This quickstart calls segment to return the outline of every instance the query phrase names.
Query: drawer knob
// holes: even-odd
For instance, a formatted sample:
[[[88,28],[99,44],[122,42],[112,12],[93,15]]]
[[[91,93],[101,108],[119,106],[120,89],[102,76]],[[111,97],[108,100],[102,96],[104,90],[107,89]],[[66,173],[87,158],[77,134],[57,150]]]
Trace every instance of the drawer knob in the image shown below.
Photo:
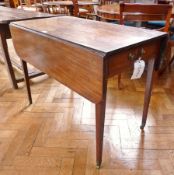
[[[145,51],[142,47],[141,50],[138,50],[140,51],[134,54],[133,53],[129,53],[128,58],[129,61],[134,61],[140,58],[142,58],[145,53]]]
[[[128,58],[129,61],[133,61],[136,60],[137,56],[131,53],[129,53]]]

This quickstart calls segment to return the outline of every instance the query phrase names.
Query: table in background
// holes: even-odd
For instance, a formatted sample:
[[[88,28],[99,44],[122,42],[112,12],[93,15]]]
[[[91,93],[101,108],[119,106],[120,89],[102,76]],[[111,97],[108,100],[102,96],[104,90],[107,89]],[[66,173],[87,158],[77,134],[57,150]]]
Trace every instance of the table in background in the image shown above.
[[[73,6],[74,8],[73,3],[72,1],[68,1],[64,0],[66,1],[52,1],[44,2],[43,4],[43,8],[45,5],[45,8],[44,9],[48,7],[49,9],[49,6],[66,6],[68,9],[71,16],[73,15]],[[88,6],[99,5],[99,2],[85,1],[78,1],[78,5],[81,6]]]
[[[152,31],[139,28],[134,28],[126,26],[107,23],[71,17],[60,17],[58,18],[53,18],[28,21],[15,22],[10,25],[14,45],[18,54],[22,60],[25,77],[28,93],[29,102],[32,103],[31,93],[30,88],[27,70],[27,62],[33,65],[37,68],[46,73],[89,100],[95,104],[96,108],[96,145],[97,167],[100,167],[102,159],[102,153],[103,137],[105,113],[106,102],[107,82],[108,78],[127,70],[131,67],[133,67],[134,61],[130,60],[132,55],[137,55],[137,59],[141,56],[142,59],[148,62],[147,73],[147,79],[144,102],[143,115],[141,128],[143,129],[145,125],[148,111],[152,87],[154,64],[157,69],[166,44],[167,34],[157,31]],[[27,40],[29,36],[31,40]]]
[[[18,83],[25,80],[23,78],[21,79],[16,79],[15,75],[10,58],[8,49],[7,42],[6,40],[11,38],[11,34],[9,28],[9,26],[10,22],[15,21],[32,19],[45,18],[51,17],[55,15],[46,14],[37,12],[32,12],[16,9],[5,7],[0,6],[0,43],[2,47],[2,51],[3,53],[4,59],[9,75],[9,77],[12,83],[13,87],[13,88],[17,89],[18,87]],[[34,77],[38,75],[36,75],[31,75],[31,77]],[[39,75],[42,74],[44,73],[39,73]]]

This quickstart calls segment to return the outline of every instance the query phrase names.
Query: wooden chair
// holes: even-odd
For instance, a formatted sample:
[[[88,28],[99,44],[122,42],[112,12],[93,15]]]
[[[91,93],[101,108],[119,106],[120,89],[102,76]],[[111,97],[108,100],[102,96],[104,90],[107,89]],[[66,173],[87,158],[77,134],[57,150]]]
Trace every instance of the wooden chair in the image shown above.
[[[164,4],[145,4],[127,3],[120,3],[120,24],[123,25],[124,25],[126,21],[130,21],[143,22],[143,23],[149,21],[158,21],[164,20],[165,22],[165,26],[157,30],[159,30],[165,32],[169,32],[171,13],[172,15],[172,5]],[[119,75],[118,78],[118,88],[120,89],[122,88],[121,81],[121,75]]]
[[[171,66],[173,62],[174,64],[174,54],[172,53],[172,49],[174,46],[174,19],[172,16],[172,22],[169,30],[170,34],[170,35],[167,47],[166,53],[165,57],[166,56],[165,64],[164,65],[159,72],[159,75],[161,75],[168,69],[170,72],[171,70]],[[158,2],[156,3],[161,4],[170,4],[174,5],[174,1],[168,0],[157,0]],[[166,23],[162,23],[161,21],[161,26],[165,24]],[[158,25],[160,24],[159,22]]]
[[[87,16],[90,12],[90,11],[84,8],[79,8],[78,0],[72,0],[74,8],[73,9],[73,15],[77,17],[87,17]]]

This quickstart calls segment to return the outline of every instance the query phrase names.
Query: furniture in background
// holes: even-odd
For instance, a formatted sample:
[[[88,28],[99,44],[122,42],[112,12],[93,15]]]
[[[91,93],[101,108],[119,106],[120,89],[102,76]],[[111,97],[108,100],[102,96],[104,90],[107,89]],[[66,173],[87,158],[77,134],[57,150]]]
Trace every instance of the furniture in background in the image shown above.
[[[80,8],[79,5],[79,4],[78,0],[72,0],[73,4],[73,15],[77,17],[86,16],[88,16],[86,15],[90,13],[90,11],[88,11],[88,10],[84,8]]]
[[[169,34],[169,38],[166,51],[165,56],[165,60],[162,61],[164,61],[163,65],[160,70],[159,73],[159,75],[162,75],[167,69],[170,73],[171,71],[171,66],[174,62],[174,54],[172,50],[174,46],[174,37],[173,30],[172,31],[170,29]],[[172,28],[173,29],[173,26]]]
[[[63,17],[15,22],[10,24],[10,28],[15,48],[22,61],[29,101],[31,105],[32,100],[27,69],[27,63],[31,64],[42,71],[46,73],[68,87],[94,103],[96,108],[96,156],[97,168],[100,167],[102,160],[102,154],[103,136],[106,104],[107,84],[108,78],[127,70],[128,69],[133,66],[132,55],[138,59],[139,55],[138,54],[142,49],[145,51],[141,58],[148,63],[147,72],[147,79],[145,91],[144,103],[141,130],[145,126],[151,94],[154,68],[157,69],[167,41],[167,34],[159,31],[152,31],[139,28],[128,27],[126,26],[106,23],[67,16]]]
[[[174,54],[172,53],[172,49],[174,46],[174,33],[173,35],[174,31],[174,14],[172,14],[171,19],[172,17],[171,27],[170,25],[169,34],[169,38],[166,52],[165,57],[166,58],[165,61],[164,65],[161,69],[159,73],[161,75],[168,69],[170,72],[171,70],[171,66],[174,61]],[[169,4],[174,5],[174,1],[172,0],[158,0],[158,3],[161,4]],[[152,23],[150,24],[156,27],[157,26],[163,26],[165,25],[165,21],[160,22],[162,23]],[[173,13],[174,9],[174,7],[172,10]]]
[[[164,20],[165,22],[165,26],[157,30],[168,32],[170,25],[170,21],[172,13],[172,5],[164,4],[145,4],[127,3],[120,3],[120,24],[124,24],[126,20],[127,21],[145,22],[152,21],[159,21]]]
[[[73,15],[76,16],[80,16],[78,15],[88,13],[88,10],[82,9],[78,7],[80,7],[97,5],[99,4],[98,2],[86,1],[68,0],[64,0],[66,1],[47,1],[42,4],[45,5],[49,7],[53,6],[62,7],[67,7],[68,10],[70,15],[73,16]]]
[[[4,61],[9,74],[9,77],[11,81],[13,88],[16,89],[18,88],[18,83],[24,81],[24,78],[16,79],[15,75],[11,61],[9,54],[7,42],[8,41],[6,40],[11,38],[11,35],[9,27],[10,22],[15,21],[26,20],[30,19],[47,18],[55,16],[53,15],[43,13],[35,12],[31,12],[17,9],[5,7],[0,6],[0,44],[2,49]],[[44,73],[40,73],[38,74],[34,74],[30,76],[32,78],[42,74]]]
[[[109,4],[119,3],[119,0],[100,0],[100,5],[104,5]]]
[[[144,4],[126,3],[121,3],[120,6],[120,24],[123,24],[128,21],[144,22],[148,22],[148,25],[150,21],[160,22],[162,21],[166,22],[164,23],[165,25],[160,28],[156,28],[155,30],[158,30],[169,33],[171,14],[172,16],[172,5],[166,4]],[[121,76],[119,76],[118,85],[120,87]],[[146,24],[142,27],[148,27],[147,23],[144,23]],[[164,65],[164,63],[160,65],[163,67]],[[159,68],[162,69],[164,68]],[[168,51],[168,48],[167,49]],[[163,59],[164,61],[164,58]],[[159,71],[160,73],[160,70]]]

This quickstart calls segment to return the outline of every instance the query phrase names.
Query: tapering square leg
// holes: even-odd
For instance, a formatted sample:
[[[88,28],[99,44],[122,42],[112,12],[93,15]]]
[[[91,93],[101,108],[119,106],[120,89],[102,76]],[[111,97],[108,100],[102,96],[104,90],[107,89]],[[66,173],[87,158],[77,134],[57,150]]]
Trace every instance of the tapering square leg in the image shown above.
[[[146,123],[148,110],[151,96],[152,88],[153,77],[153,73],[154,67],[155,59],[152,59],[148,60],[148,67],[147,72],[146,85],[145,90],[144,105],[143,110],[142,123],[140,127],[142,129],[144,129]]]

